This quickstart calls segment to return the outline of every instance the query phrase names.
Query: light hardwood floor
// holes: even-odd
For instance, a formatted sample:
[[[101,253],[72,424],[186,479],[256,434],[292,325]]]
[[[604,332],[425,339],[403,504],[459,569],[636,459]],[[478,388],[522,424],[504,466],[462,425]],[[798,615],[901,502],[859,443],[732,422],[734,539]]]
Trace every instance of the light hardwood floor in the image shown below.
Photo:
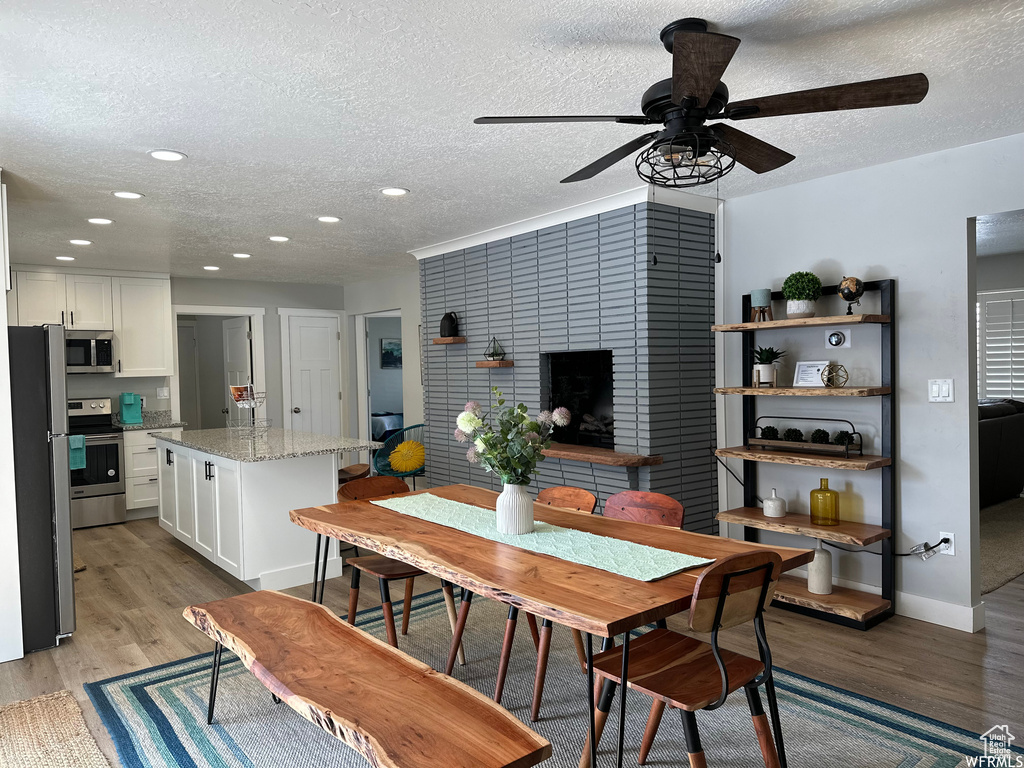
[[[114,747],[81,685],[211,650],[211,642],[181,617],[183,606],[238,594],[249,588],[192,552],[159,528],[154,519],[125,524],[75,531],[75,550],[88,567],[76,577],[78,632],[56,649],[34,653],[22,660],[0,664],[0,705],[63,689],[72,690],[82,706],[89,726],[113,764],[118,764]],[[1024,581],[1023,577],[987,596],[987,630],[973,635],[897,616],[866,633],[839,627],[777,609],[769,611],[768,633],[777,666],[977,732],[1005,723],[1013,733],[1024,733]],[[324,601],[342,612],[347,604],[348,578],[329,580]],[[724,643],[739,650],[755,648],[749,633],[734,629],[725,636]],[[361,607],[377,605],[376,589],[363,589]],[[428,577],[417,579],[417,591],[436,589],[440,584]],[[308,586],[287,591],[308,599]]]

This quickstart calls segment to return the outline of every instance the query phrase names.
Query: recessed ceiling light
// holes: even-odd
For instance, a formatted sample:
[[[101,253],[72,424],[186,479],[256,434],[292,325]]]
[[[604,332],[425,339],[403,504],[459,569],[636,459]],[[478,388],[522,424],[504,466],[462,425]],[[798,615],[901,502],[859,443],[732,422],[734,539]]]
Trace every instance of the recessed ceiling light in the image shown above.
[[[251,257],[251,254],[243,253],[234,253],[233,256],[234,258],[243,259],[247,259]]]
[[[92,241],[83,239],[72,239],[68,242],[74,245],[86,246],[92,244]]]
[[[90,223],[100,225],[108,225],[114,223],[114,221],[110,219],[106,218],[97,217],[86,219]]]
[[[76,257],[68,256],[57,256],[56,258],[57,260],[66,261],[74,261]]]
[[[139,193],[123,191],[116,191],[111,193],[116,197],[123,199],[139,199],[145,196]]]
[[[268,240],[275,242],[286,242],[290,239],[285,236],[270,236]]]
[[[159,150],[154,150],[149,152],[150,156],[159,160],[172,162],[182,160],[188,156],[183,153],[172,150],[161,149]]]
[[[388,187],[380,190],[381,193],[386,196],[390,196],[394,197],[403,196],[409,193],[409,190],[404,188]]]
[[[317,220],[323,223],[336,223],[340,222],[340,218],[333,216],[320,216]]]
[[[221,268],[217,266],[204,266],[204,270],[211,271],[217,271]]]

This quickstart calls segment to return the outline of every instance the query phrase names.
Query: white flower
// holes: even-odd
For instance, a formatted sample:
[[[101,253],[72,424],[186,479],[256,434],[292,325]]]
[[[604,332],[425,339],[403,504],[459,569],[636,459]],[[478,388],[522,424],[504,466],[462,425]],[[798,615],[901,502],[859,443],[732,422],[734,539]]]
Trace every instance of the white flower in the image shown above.
[[[553,420],[553,415],[550,411],[546,410],[539,413],[537,420],[541,425],[551,424]]]
[[[482,420],[472,413],[465,411],[460,413],[456,420],[457,425],[464,433],[471,434],[483,425]]]
[[[474,446],[478,452],[486,452],[486,446],[482,438],[477,438],[474,442]]]
[[[552,419],[557,426],[564,427],[570,423],[571,417],[569,410],[563,407],[557,407],[552,414]]]

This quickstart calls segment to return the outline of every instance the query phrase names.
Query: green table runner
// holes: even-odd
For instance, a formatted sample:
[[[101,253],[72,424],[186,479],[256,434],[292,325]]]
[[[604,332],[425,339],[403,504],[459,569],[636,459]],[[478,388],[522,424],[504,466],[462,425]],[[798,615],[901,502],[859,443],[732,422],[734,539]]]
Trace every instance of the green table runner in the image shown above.
[[[712,560],[666,550],[537,521],[534,532],[520,535],[501,534],[495,529],[495,511],[423,493],[418,495],[371,501],[376,505],[430,522],[453,528],[490,540],[643,581],[655,581],[685,570],[711,564]]]

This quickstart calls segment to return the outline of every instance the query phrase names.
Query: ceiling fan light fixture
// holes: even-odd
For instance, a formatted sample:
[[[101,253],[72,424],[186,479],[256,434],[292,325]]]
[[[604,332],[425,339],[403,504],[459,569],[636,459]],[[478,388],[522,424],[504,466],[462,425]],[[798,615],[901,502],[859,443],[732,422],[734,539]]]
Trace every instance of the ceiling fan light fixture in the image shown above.
[[[698,133],[683,133],[655,143],[637,155],[635,164],[638,176],[650,185],[672,188],[686,188],[710,183],[729,173],[735,165],[734,150],[731,145],[719,138]]]

